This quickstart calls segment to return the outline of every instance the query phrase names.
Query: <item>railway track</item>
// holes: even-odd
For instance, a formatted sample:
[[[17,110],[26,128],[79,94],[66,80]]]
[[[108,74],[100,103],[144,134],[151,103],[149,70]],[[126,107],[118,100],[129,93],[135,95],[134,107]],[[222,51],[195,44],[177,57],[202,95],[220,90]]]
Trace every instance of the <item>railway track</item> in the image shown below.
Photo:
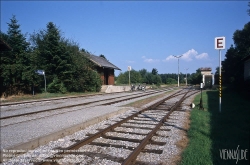
[[[150,106],[137,111],[130,115],[111,122],[98,129],[92,133],[88,133],[81,138],[75,139],[70,139],[70,143],[67,146],[54,148],[52,152],[50,152],[49,156],[45,158],[37,158],[31,161],[36,165],[47,164],[63,164],[67,163],[80,164],[94,164],[99,159],[104,159],[108,161],[112,164],[121,164],[125,165],[130,164],[150,164],[144,156],[155,154],[161,155],[164,151],[160,148],[168,142],[168,132],[169,130],[167,121],[170,115],[179,108],[183,101],[188,97],[197,92],[198,91],[183,90],[177,92],[170,96],[164,98]],[[74,162],[69,162],[71,160]]]
[[[116,97],[109,98],[100,100],[99,102],[100,104],[98,105],[109,105],[111,104],[120,102],[128,100],[137,98],[154,94],[165,91],[169,90],[167,89],[163,90],[153,91],[148,91],[144,93],[136,93],[128,95]],[[87,105],[92,104],[97,102],[96,100],[94,101],[90,101],[82,103],[69,105],[67,106],[59,106],[55,108],[46,109],[38,111],[34,111],[23,113],[19,113],[12,115],[5,115],[3,111],[1,114],[0,120],[23,116],[34,114],[51,111],[74,107]],[[106,102],[104,101],[108,101],[110,102],[102,103],[100,102]],[[113,101],[110,101],[111,100]]]
[[[14,102],[1,103],[0,106],[1,107],[11,106],[15,106],[24,104],[28,105],[26,104],[31,104],[43,102],[60,100],[64,100],[78,98],[82,98],[95,96],[112,95],[122,93],[131,93],[129,92],[115,92],[111,93],[102,93],[90,94],[84,95],[74,96],[62,97],[52,98],[46,99],[30,100],[26,101]]]
[[[17,114],[7,115],[3,112],[1,112],[1,116],[0,119],[2,122],[1,127],[11,125],[9,124],[5,124],[5,120],[11,119],[12,121],[11,124],[15,124],[17,123],[12,120],[14,118],[20,117],[18,118],[23,117],[27,118],[31,115],[36,115],[41,113],[45,114],[44,113],[55,111],[57,111],[52,114],[45,115],[41,117],[34,117],[30,120],[33,120],[39,118],[45,117],[49,115],[54,115],[69,112],[75,111],[78,109],[74,109],[77,107],[82,108],[82,106],[87,106],[89,107],[99,105],[108,105],[117,103],[142,97],[147,96],[148,96],[162,92],[163,92],[167,91],[171,89],[167,88],[162,90],[152,91],[143,92],[130,94],[125,96],[113,97],[106,99],[102,99],[99,101],[93,100],[95,101],[89,101],[82,103],[77,104],[73,104],[66,106],[61,106],[54,108],[46,109],[37,111],[33,111],[25,112],[23,113],[18,110],[14,110],[17,111]],[[24,122],[31,119],[24,120],[26,119],[22,118],[21,122]]]

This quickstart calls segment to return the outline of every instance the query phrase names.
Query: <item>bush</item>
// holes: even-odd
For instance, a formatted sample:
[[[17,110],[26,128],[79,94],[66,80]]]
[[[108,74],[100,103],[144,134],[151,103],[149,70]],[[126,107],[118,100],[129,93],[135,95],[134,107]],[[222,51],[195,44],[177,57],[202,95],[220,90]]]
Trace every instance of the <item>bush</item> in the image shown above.
[[[65,86],[63,82],[61,82],[57,77],[53,79],[52,83],[49,84],[48,87],[47,91],[51,93],[55,93],[59,92],[61,93],[65,93],[67,92],[67,88]]]
[[[101,79],[97,72],[93,71],[94,70],[89,70],[89,71],[86,78],[85,90],[91,92],[99,92],[101,90],[101,86],[102,84]]]

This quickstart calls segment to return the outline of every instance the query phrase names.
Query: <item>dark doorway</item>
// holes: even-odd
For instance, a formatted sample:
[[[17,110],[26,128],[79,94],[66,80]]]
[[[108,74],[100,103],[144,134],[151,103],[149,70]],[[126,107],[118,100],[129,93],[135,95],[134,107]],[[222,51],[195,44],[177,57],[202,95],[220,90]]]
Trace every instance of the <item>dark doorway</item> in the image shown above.
[[[108,82],[109,74],[109,70],[108,69],[104,69],[104,85],[109,85]]]

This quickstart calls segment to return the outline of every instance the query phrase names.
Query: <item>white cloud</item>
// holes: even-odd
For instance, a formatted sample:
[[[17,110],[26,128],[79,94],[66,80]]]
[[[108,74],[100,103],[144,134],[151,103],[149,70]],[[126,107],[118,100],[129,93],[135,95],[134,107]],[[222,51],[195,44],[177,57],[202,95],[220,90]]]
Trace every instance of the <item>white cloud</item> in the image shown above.
[[[157,59],[144,59],[144,62],[151,63],[155,62],[159,62],[159,60]]]
[[[193,49],[190,50],[188,50],[185,54],[184,52],[183,56],[180,58],[185,60],[188,61],[192,61],[192,58],[196,56],[197,56],[198,52]]]
[[[182,53],[182,57],[180,59],[187,61],[192,61],[194,58],[199,60],[204,59],[208,59],[208,55],[207,53],[203,53],[199,54],[198,53],[196,50],[192,49],[190,50],[189,50],[183,54]],[[165,59],[162,61],[166,61],[164,62],[176,59],[177,61],[177,58],[172,55],[169,56]],[[181,55],[176,55],[179,56]]]
[[[159,62],[161,60],[158,59],[146,58],[146,56],[143,56],[141,57],[145,60],[142,61],[149,63]]]
[[[171,60],[176,59],[173,55],[168,56],[166,59],[162,60],[164,61],[168,61]]]
[[[194,57],[197,59],[208,59],[208,54],[207,53],[203,53]]]

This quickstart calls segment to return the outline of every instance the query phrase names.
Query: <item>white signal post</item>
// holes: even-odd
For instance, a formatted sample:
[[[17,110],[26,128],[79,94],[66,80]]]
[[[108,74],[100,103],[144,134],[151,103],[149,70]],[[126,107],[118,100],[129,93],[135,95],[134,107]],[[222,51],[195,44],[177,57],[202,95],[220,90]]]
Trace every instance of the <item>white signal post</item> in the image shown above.
[[[132,66],[128,66],[129,76],[129,87],[130,85],[130,72],[132,68],[130,67]]]
[[[225,37],[216,37],[215,40],[215,49],[218,50],[219,50],[219,112],[221,112],[221,99],[222,93],[221,89],[222,91],[222,87],[221,83],[222,85],[221,74],[221,49],[225,49]]]
[[[187,68],[186,71],[186,87],[187,85],[187,70],[190,68]]]

